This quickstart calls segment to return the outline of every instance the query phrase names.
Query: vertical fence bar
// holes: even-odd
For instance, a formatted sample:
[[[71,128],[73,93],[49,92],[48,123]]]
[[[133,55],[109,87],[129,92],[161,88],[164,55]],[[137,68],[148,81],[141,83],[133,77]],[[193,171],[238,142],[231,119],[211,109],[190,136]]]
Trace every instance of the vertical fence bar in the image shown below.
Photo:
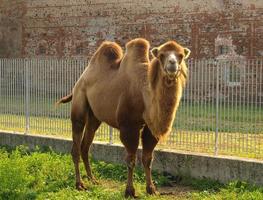
[[[214,155],[217,156],[218,154],[218,134],[219,118],[219,65],[217,60],[215,60],[216,70],[216,120],[215,137],[215,146]]]
[[[246,118],[247,109],[246,111],[247,105],[247,95],[248,97],[247,92],[248,94],[247,85],[247,81],[249,78],[248,79],[249,71],[249,66],[248,68],[249,63],[247,59],[245,63],[244,76],[243,92],[242,107],[242,122],[246,123],[247,119]],[[243,147],[241,152],[244,153],[246,150],[246,145],[247,139],[246,141],[246,136],[248,129],[247,131],[247,127],[244,128],[243,136],[242,139],[243,137],[242,143],[243,141]]]
[[[255,60],[254,59],[255,69],[255,75],[254,90],[255,88],[254,92],[256,92],[252,95],[255,95],[253,106],[253,115],[251,115],[256,117],[253,118],[252,116],[252,120],[251,120],[254,125],[255,123],[255,126],[253,128],[253,134],[252,134],[254,141],[254,152],[256,156],[257,152],[257,132],[256,119],[257,113],[256,113],[258,108],[257,97],[258,91],[257,87],[258,87],[257,83],[258,77],[258,70],[259,62]]]
[[[0,94],[1,102],[3,102],[3,99],[1,97],[3,96],[2,91],[2,73],[3,63],[3,59],[0,59]],[[0,120],[0,127],[1,125],[3,121],[2,122],[3,118],[2,120],[3,117],[1,115]],[[3,115],[2,110],[1,111],[2,107],[0,105],[0,114]]]
[[[248,64],[247,67],[247,80],[246,84],[247,88],[246,99],[247,100],[245,108],[246,112],[246,121],[248,122],[249,117],[249,113],[250,99],[250,90],[249,83],[251,76],[250,78],[251,72],[251,60],[248,60],[247,63]],[[249,126],[246,131],[246,148],[245,152],[248,153],[249,149],[248,151],[249,145],[248,147],[249,135]]]
[[[258,110],[262,110],[263,108],[263,104],[262,100],[263,94],[263,77],[262,79],[263,75],[263,60],[260,60],[260,65],[259,80],[259,105],[260,109]],[[260,131],[261,130],[257,130],[260,132],[258,133],[259,135],[259,149],[258,147],[259,151],[258,154],[260,155],[263,149],[261,145],[262,145],[263,141],[263,136],[261,139],[261,136],[260,136],[262,133]],[[259,122],[263,120],[262,115],[257,115],[259,116],[258,121]],[[261,142],[262,139],[262,143]]]
[[[25,91],[25,115],[26,119],[25,122],[26,120],[25,127],[25,134],[29,133],[30,122],[29,121],[29,60],[27,59],[24,60],[25,66],[25,80],[26,84]]]
[[[7,93],[6,104],[4,105],[8,105],[6,107],[6,115],[7,113],[6,120],[8,121],[6,121],[9,128],[11,127],[11,123],[10,125],[11,120],[10,109],[10,103],[9,105],[10,99],[10,92],[11,84],[8,84],[7,86],[7,90],[6,95]],[[7,66],[10,70],[10,61],[11,63],[10,59],[6,59],[6,68]],[[8,76],[8,81],[9,83],[11,78],[9,77],[11,76],[9,71]]]
[[[110,125],[109,128],[109,144],[113,144],[113,129]]]
[[[3,76],[4,72],[3,74],[4,68],[4,59],[0,59],[0,95],[1,101],[4,105],[5,97],[4,92],[4,88],[2,84],[3,84],[2,82]],[[4,123],[5,125],[4,114],[5,114],[4,109],[1,105],[0,107],[0,112],[1,116],[0,121],[1,128],[5,126]]]

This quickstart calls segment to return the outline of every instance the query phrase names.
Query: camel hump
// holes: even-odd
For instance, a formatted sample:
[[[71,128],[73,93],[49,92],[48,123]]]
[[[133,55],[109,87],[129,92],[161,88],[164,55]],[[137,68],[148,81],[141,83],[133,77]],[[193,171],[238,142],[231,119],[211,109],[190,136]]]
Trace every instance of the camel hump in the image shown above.
[[[126,44],[126,49],[134,48],[136,49],[140,49],[149,50],[150,46],[149,42],[146,39],[142,38],[137,38],[135,39],[134,39],[130,41]]]
[[[127,56],[126,59],[132,62],[142,63],[146,63],[149,62],[149,56],[148,51],[149,53],[150,46],[149,42],[145,39],[141,38],[137,38],[132,40],[127,43],[126,44],[126,54],[125,53],[124,57]]]
[[[99,52],[99,55],[104,57],[110,62],[114,62],[121,59],[123,57],[123,53],[122,49],[117,43],[108,41],[104,41],[100,46],[97,51],[98,54]]]

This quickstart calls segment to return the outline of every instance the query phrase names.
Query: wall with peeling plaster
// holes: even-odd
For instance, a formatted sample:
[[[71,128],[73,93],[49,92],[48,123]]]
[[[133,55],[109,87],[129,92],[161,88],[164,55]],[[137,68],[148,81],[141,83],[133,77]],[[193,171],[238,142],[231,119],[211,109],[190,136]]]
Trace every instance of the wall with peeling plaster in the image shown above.
[[[157,0],[106,0],[47,0],[43,1],[27,0],[0,0],[0,57],[33,57],[37,56],[60,57],[90,57],[102,40],[111,40],[119,42],[123,46],[129,40],[136,37],[146,37],[154,47],[167,40],[175,39],[192,50],[192,58],[215,57],[215,40],[218,35],[225,37],[232,36],[233,43],[236,47],[236,52],[248,58],[254,58],[263,57],[263,0],[187,0],[183,1],[175,0],[167,0],[163,1]]]

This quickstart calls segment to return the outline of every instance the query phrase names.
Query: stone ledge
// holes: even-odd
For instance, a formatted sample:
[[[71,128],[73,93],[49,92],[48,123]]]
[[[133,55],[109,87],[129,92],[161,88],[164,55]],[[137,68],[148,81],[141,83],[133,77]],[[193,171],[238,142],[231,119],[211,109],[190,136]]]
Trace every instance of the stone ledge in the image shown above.
[[[195,178],[209,178],[224,183],[234,180],[246,181],[253,184],[259,185],[263,185],[263,161],[232,157],[216,157],[194,153],[188,153],[164,150],[156,150],[155,153],[153,165],[153,169],[154,169],[160,172],[167,172],[175,175],[189,176]],[[61,138],[39,135],[27,135],[19,133],[15,133],[0,131],[0,145],[7,145],[13,147],[20,145],[26,145],[33,149],[36,145],[41,146],[50,146],[55,152],[64,153],[70,153],[72,142],[70,139]],[[94,142],[91,148],[91,153],[94,159],[115,163],[124,163],[125,154],[125,150],[123,146],[116,144],[109,145],[109,144],[101,142]],[[138,164],[141,165],[141,149],[139,149],[137,154],[138,160]]]

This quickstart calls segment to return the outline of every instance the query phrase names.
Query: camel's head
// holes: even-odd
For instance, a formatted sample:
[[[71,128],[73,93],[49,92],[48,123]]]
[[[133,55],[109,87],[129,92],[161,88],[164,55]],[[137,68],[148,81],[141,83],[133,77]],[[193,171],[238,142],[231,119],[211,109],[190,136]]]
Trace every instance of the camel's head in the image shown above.
[[[181,67],[184,62],[184,60],[188,58],[190,54],[190,50],[186,48],[183,47],[174,41],[169,41],[158,47],[153,48],[151,51],[152,55],[160,62],[161,67],[164,72],[170,75],[176,75],[181,69]]]

